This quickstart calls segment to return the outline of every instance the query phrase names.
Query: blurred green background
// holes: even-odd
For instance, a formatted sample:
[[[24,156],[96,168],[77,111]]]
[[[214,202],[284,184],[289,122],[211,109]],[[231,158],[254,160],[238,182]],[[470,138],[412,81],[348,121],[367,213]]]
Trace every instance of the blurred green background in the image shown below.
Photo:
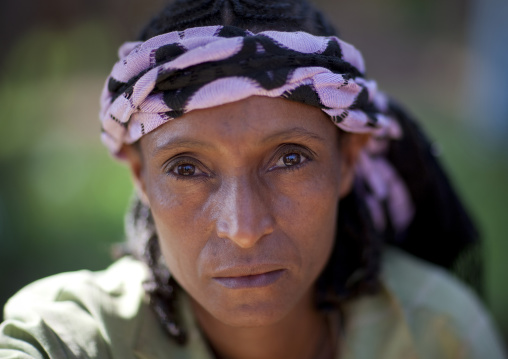
[[[142,24],[163,5],[163,0],[140,1],[130,0],[44,0],[25,0],[0,4],[0,126],[0,306],[19,288],[36,279],[63,271],[85,269],[100,270],[110,263],[110,246],[123,239],[123,216],[133,189],[126,168],[112,160],[99,141],[98,100],[102,86],[116,57],[116,50],[123,41],[134,39]],[[486,300],[504,336],[508,339],[508,288],[506,284],[508,243],[508,146],[505,139],[508,134],[508,64],[506,38],[508,31],[503,19],[508,18],[506,0],[450,1],[426,0],[356,0],[316,1],[338,28],[343,39],[356,45],[364,54],[369,74],[379,82],[381,88],[406,105],[420,120],[440,149],[442,161],[476,219],[484,236]]]

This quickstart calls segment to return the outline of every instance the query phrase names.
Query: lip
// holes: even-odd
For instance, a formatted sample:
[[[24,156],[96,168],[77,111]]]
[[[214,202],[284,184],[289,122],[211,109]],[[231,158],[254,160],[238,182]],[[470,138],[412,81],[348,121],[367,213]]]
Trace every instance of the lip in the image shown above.
[[[253,276],[284,269],[288,266],[280,262],[272,262],[251,260],[249,261],[237,261],[233,263],[225,261],[224,265],[217,267],[212,273],[212,277],[216,278],[223,277],[236,277]]]
[[[227,288],[232,289],[252,288],[269,286],[277,281],[287,271],[284,269],[277,269],[275,270],[269,271],[262,273],[248,275],[234,276],[228,276],[212,277],[215,281]]]

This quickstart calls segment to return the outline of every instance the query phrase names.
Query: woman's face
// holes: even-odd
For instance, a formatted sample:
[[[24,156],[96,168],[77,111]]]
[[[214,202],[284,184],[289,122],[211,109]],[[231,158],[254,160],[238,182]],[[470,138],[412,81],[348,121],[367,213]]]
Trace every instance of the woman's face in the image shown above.
[[[346,171],[342,165],[337,129],[319,109],[299,103],[264,97],[252,97],[244,100],[208,109],[193,111],[158,128],[141,139],[141,154],[130,148],[128,157],[143,198],[150,206],[158,232],[162,253],[171,273],[198,305],[223,323],[236,326],[258,326],[278,322],[311,294],[313,284],[328,260],[334,240],[339,198],[348,190],[349,181],[340,181]]]

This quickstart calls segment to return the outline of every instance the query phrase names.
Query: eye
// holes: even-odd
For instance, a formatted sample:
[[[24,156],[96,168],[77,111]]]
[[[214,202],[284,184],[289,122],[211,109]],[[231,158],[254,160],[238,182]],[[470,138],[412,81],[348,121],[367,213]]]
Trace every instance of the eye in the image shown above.
[[[179,175],[182,176],[190,176],[194,175],[196,171],[196,167],[194,165],[190,164],[179,164],[181,165],[177,165],[173,171],[174,173]]]
[[[302,161],[302,156],[298,153],[290,153],[282,156],[281,158],[277,163],[279,166],[281,161],[286,167],[294,166],[300,164]]]
[[[281,168],[283,169],[296,168],[308,161],[310,156],[304,154],[300,151],[293,149],[289,149],[286,153],[282,154],[272,168],[272,169]]]
[[[186,158],[181,158],[173,161],[169,162],[166,166],[165,172],[170,175],[178,179],[188,177],[186,178],[191,178],[206,175],[201,169],[200,171],[200,166],[203,167],[198,163],[194,163],[194,161],[190,159]]]

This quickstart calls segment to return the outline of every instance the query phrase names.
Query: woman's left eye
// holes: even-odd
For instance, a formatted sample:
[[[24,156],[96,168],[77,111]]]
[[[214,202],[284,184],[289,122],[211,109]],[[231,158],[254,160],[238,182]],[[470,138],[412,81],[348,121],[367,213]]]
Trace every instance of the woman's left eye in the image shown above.
[[[191,176],[195,174],[197,170],[196,171],[196,167],[192,164],[181,164],[177,166],[173,169],[173,171],[174,173],[180,176]]]
[[[302,154],[297,152],[291,152],[283,155],[279,158],[274,167],[279,168],[286,168],[298,166],[308,160],[309,159]]]

